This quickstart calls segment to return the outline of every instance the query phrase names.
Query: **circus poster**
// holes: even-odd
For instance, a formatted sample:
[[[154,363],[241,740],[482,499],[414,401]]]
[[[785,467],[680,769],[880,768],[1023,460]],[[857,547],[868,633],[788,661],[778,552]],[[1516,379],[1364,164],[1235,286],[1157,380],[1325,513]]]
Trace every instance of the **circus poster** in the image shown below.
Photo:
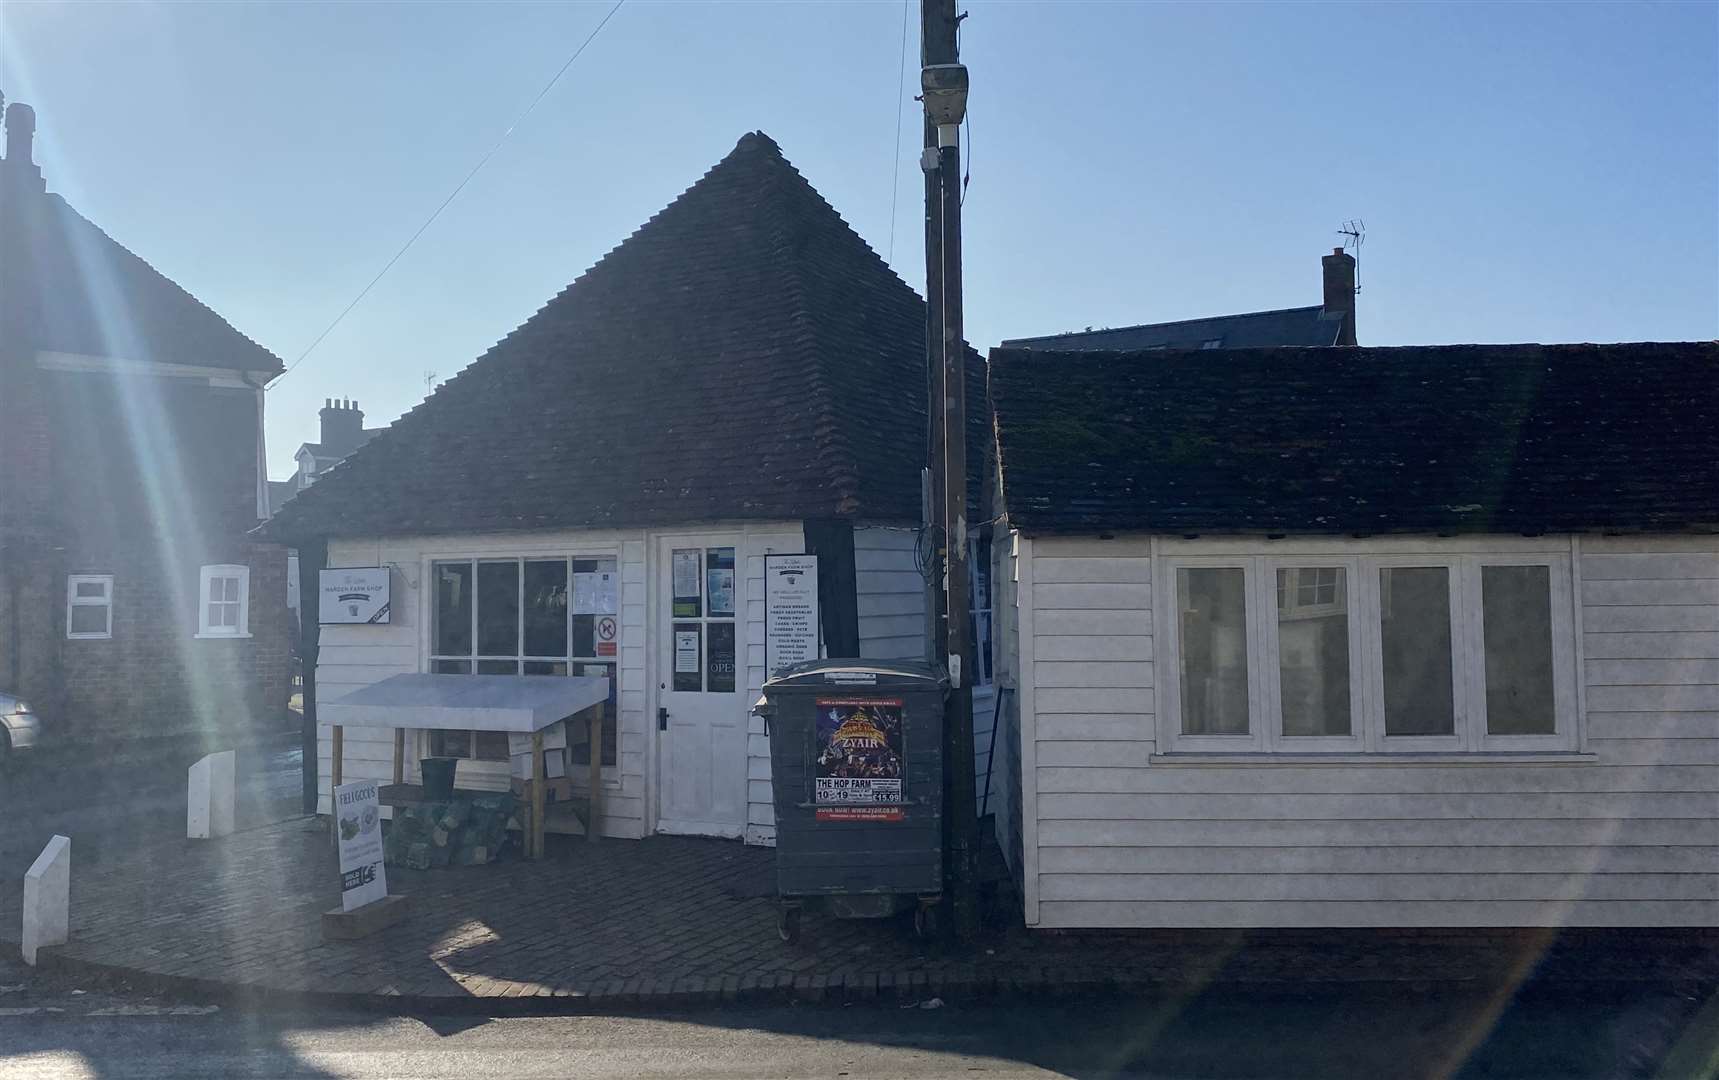
[[[817,755],[814,771],[814,800],[819,808],[819,819],[834,820],[836,813],[827,813],[822,808],[894,807],[903,799],[902,699],[864,698],[821,698],[817,700]],[[871,812],[860,816],[870,819],[893,819],[896,814]]]

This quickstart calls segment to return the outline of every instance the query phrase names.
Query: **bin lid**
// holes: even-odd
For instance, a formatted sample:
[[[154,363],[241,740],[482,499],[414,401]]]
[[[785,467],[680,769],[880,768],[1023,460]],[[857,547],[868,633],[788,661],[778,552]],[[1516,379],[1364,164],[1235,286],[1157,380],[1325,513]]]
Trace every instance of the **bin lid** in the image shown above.
[[[824,688],[837,686],[848,688],[883,687],[929,689],[946,685],[948,676],[941,670],[923,662],[850,658],[832,658],[805,662],[785,669],[764,683],[765,692],[793,687],[810,688]]]

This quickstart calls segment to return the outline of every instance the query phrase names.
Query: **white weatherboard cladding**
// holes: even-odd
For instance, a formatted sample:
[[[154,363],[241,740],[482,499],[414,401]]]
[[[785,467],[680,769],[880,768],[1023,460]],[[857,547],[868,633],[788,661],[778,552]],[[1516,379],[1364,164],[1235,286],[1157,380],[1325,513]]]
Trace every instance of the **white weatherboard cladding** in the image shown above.
[[[766,676],[766,598],[765,556],[771,554],[800,554],[805,552],[803,529],[796,523],[777,526],[749,526],[743,531],[744,593],[745,690],[742,707],[748,709],[759,699]],[[743,837],[746,843],[771,846],[775,841],[774,805],[771,783],[770,749],[762,718],[747,713],[747,820]]]
[[[1021,540],[1019,629],[1024,893],[1028,923],[1044,927],[1719,925],[1719,543],[1713,537],[1496,539],[1497,546],[1526,550],[1554,543],[1575,554],[1575,632],[1580,638],[1580,758],[1534,755],[1518,761],[1444,755],[1430,761],[1348,757],[1338,761],[1165,759],[1156,744],[1155,665],[1152,606],[1162,594],[1154,578],[1150,538]],[[1464,541],[1276,541],[1270,551],[1471,550],[1495,538]]]
[[[617,557],[621,583],[621,643],[617,659],[618,709],[617,765],[603,767],[602,834],[636,839],[646,832],[647,757],[653,744],[648,707],[645,559],[646,548],[644,531],[570,531],[329,541],[328,566],[384,566],[392,568],[390,624],[321,627],[317,683],[318,699],[325,702],[393,675],[426,671],[429,643],[427,577],[429,564],[436,559],[613,554]],[[344,729],[343,782],[370,778],[384,783],[392,781],[393,732],[385,728]],[[508,762],[461,761],[456,782],[462,787],[501,791],[509,787]],[[328,814],[331,776],[331,728],[324,719],[318,730],[318,813]],[[426,736],[408,737],[406,769],[408,782],[419,781],[418,759],[426,750]],[[584,769],[573,778],[575,789],[584,785]]]

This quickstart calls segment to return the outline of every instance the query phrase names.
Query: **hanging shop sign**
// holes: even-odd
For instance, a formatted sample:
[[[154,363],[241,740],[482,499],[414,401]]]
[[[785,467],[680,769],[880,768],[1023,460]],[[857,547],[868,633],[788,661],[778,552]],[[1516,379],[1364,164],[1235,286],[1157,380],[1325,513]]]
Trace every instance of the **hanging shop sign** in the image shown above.
[[[788,666],[818,658],[820,616],[818,596],[818,564],[816,555],[766,555],[765,560],[766,593],[766,667],[771,676]]]
[[[897,821],[904,820],[902,726],[904,699],[898,698],[856,697],[817,698],[816,703],[816,745],[818,749],[814,772],[815,818],[821,821]]]
[[[378,784],[374,779],[341,785],[333,790],[342,890],[342,909],[349,912],[387,897]]]
[[[319,576],[319,624],[386,624],[390,622],[390,571],[388,567],[323,569]]]

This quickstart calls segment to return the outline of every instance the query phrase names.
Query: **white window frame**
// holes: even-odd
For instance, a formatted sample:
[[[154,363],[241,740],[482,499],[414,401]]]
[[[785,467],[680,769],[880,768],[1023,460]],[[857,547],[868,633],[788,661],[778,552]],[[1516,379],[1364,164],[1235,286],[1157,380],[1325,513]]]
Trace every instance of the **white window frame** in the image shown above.
[[[600,765],[605,782],[618,781],[622,753],[618,722],[622,650],[628,639],[620,612],[616,614],[617,632],[615,656],[574,656],[573,614],[570,594],[567,617],[567,656],[537,656],[525,654],[525,564],[532,562],[563,562],[566,566],[569,591],[573,586],[572,563],[584,561],[613,561],[619,589],[622,560],[620,547],[611,546],[588,549],[557,549],[519,554],[428,553],[421,558],[421,580],[428,584],[421,597],[423,671],[433,674],[439,661],[471,663],[471,674],[477,674],[477,664],[514,662],[516,674],[523,672],[524,663],[566,663],[568,676],[581,675],[585,665],[608,665],[613,669],[617,693],[616,713],[607,718],[606,729],[615,733],[615,761]],[[478,653],[477,565],[485,563],[512,563],[516,565],[516,652],[510,656]],[[471,652],[467,654],[445,654],[436,649],[437,567],[442,564],[469,564],[472,568]],[[468,745],[471,755],[463,759],[479,767],[507,767],[506,759],[476,757],[476,732]],[[736,628],[737,681],[743,678],[743,629]],[[432,747],[433,733],[424,730],[420,740],[421,753],[428,754]],[[735,604],[738,608],[744,603],[738,566]],[[531,677],[553,678],[565,676],[543,675]],[[602,746],[594,751],[603,759]],[[744,620],[736,616],[737,625]]]
[[[67,576],[66,639],[71,640],[104,640],[112,638],[113,620],[113,575],[79,574]],[[105,629],[99,632],[73,632],[72,627],[72,610],[76,607],[105,607]],[[78,596],[78,585],[94,583],[103,585],[103,594],[100,598]]]
[[[1359,597],[1360,559],[1352,557],[1311,555],[1303,556],[1261,557],[1258,570],[1259,660],[1264,691],[1265,733],[1262,741],[1266,749],[1279,752],[1359,752],[1365,748],[1366,735],[1365,662],[1362,641],[1365,636]],[[1349,621],[1348,648],[1349,656],[1350,734],[1338,736],[1290,736],[1283,734],[1280,621],[1277,616],[1276,571],[1308,569],[1332,568],[1344,570],[1344,586],[1340,603],[1314,606],[1312,614],[1333,614],[1342,609]]]
[[[1279,755],[1576,752],[1580,747],[1577,690],[1579,651],[1575,638],[1573,570],[1570,555],[1543,550],[1438,549],[1339,554],[1328,543],[1312,554],[1260,554],[1257,546],[1247,544],[1239,555],[1167,553],[1156,557],[1153,575],[1162,592],[1154,606],[1159,659],[1157,701],[1160,748],[1167,753],[1255,753]],[[1350,635],[1351,734],[1347,736],[1285,736],[1282,731],[1279,623],[1276,614],[1276,570],[1327,566],[1345,568]],[[1385,735],[1380,576],[1383,568],[1438,566],[1450,574],[1451,660],[1455,722],[1451,736],[1389,736]],[[1487,731],[1482,573],[1485,566],[1547,566],[1553,665],[1554,732],[1546,735],[1493,735]],[[1184,735],[1181,731],[1181,664],[1178,571],[1183,568],[1233,568],[1244,572],[1248,651],[1249,732],[1245,735]]]
[[[201,567],[199,577],[198,630],[195,637],[199,639],[242,639],[251,637],[248,628],[250,570],[248,566],[236,564],[214,564]],[[237,622],[235,626],[212,626],[209,621],[209,607],[211,603],[212,585],[216,579],[235,579],[239,582]]]
[[[1155,605],[1158,612],[1158,641],[1163,643],[1161,664],[1165,674],[1160,680],[1160,710],[1163,745],[1179,752],[1240,752],[1265,750],[1265,711],[1260,681],[1259,658],[1263,650],[1258,639],[1260,620],[1255,616],[1261,602],[1254,557],[1196,556],[1165,557],[1153,570],[1154,580],[1164,582],[1161,602]],[[1177,589],[1178,571],[1185,568],[1237,569],[1244,573],[1244,613],[1248,674],[1248,709],[1249,731],[1245,734],[1182,735],[1181,692],[1180,601]]]

